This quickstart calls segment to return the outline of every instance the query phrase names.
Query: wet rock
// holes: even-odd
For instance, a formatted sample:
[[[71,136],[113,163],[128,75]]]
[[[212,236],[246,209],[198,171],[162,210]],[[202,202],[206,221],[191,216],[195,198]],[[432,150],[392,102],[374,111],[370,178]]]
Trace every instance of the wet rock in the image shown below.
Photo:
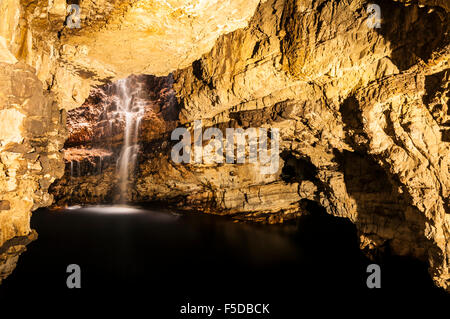
[[[82,1],[82,29],[64,28],[63,1],[21,1],[5,0],[0,3],[0,63],[0,86],[0,201],[9,203],[10,209],[0,211],[0,245],[15,237],[30,234],[29,211],[52,202],[47,186],[66,172],[53,191],[60,203],[112,201],[115,182],[115,156],[123,138],[123,121],[106,116],[116,110],[113,93],[99,87],[105,83],[135,73],[166,75],[174,70],[173,78],[135,77],[136,82],[146,88],[138,98],[148,103],[141,127],[141,149],[139,165],[134,172],[135,182],[128,195],[135,201],[164,201],[178,207],[270,223],[283,222],[309,211],[305,202],[321,206],[327,213],[352,220],[358,230],[361,247],[369,256],[386,249],[395,254],[413,256],[429,263],[432,276],[437,285],[450,290],[449,258],[450,254],[448,89],[449,77],[449,8],[446,0],[380,1],[382,24],[380,29],[367,26],[367,3],[353,0],[336,1],[288,0],[206,2],[190,7],[181,2],[171,8],[161,2],[123,1]],[[174,164],[170,158],[170,132],[179,125],[192,129],[194,120],[202,120],[204,128],[251,127],[279,128],[281,137],[279,171],[262,176],[259,164]],[[68,122],[70,136],[66,146],[79,151],[68,151],[65,164],[60,150],[66,138],[66,110],[70,111]],[[90,90],[93,85],[97,86],[83,107]],[[144,17],[138,12],[158,12]],[[15,260],[4,264],[10,269]]]
[[[61,120],[57,106],[52,102],[52,95],[45,92],[33,69],[23,63],[9,64],[2,63],[0,67],[0,95],[4,100],[1,106],[0,127],[0,201],[1,205],[0,222],[0,246],[12,238],[23,236],[30,233],[30,210],[44,206],[48,206],[51,202],[51,197],[48,193],[48,188],[50,184],[63,175],[62,158],[61,151],[66,134],[65,124]]]

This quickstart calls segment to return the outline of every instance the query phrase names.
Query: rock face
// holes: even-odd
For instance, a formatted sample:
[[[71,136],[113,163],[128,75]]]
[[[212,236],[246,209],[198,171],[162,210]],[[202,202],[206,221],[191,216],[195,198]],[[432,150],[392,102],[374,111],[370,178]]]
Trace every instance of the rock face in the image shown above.
[[[269,124],[280,129],[282,139],[281,151],[286,157],[283,174],[262,181],[252,175],[255,169],[237,175],[237,181],[217,182],[209,171],[199,178],[209,197],[220,211],[246,210],[250,205],[248,200],[256,197],[261,206],[283,209],[299,200],[314,200],[333,215],[348,218],[357,225],[360,236],[361,248],[369,251],[388,249],[395,254],[413,256],[430,262],[430,272],[438,285],[450,290],[449,257],[450,250],[449,171],[450,159],[448,134],[449,60],[448,11],[442,8],[407,6],[387,1],[380,2],[383,22],[381,30],[368,28],[364,5],[357,1],[269,1],[261,5],[247,28],[221,37],[214,48],[189,68],[175,73],[175,87],[184,106],[180,114],[181,123],[190,123],[197,119],[215,126],[236,121],[243,127],[256,127]],[[152,194],[156,174],[161,181],[160,173],[143,169],[144,178],[138,186],[142,194],[149,190]],[[270,197],[265,201],[262,189],[279,182],[276,204]],[[185,179],[179,176],[176,190],[182,193]],[[226,168],[211,168],[220,176],[228,176]],[[190,191],[185,200],[197,199]],[[297,190],[295,198],[288,190]]]
[[[33,69],[22,63],[10,64],[0,63],[0,214],[0,281],[12,270],[19,255],[24,249],[28,237],[32,236],[30,225],[31,211],[52,204],[52,196],[48,192],[48,188],[56,179],[63,176],[64,168],[61,151],[66,136],[65,113],[58,108],[48,93],[44,93],[41,82],[37,78]]]
[[[11,131],[0,125],[1,145],[28,145],[24,133],[45,138],[47,148],[36,149],[40,159],[43,154],[55,154],[54,166],[63,164],[58,154],[65,134],[54,134],[55,130],[63,130],[64,113],[57,109],[72,109],[82,104],[91,85],[133,73],[146,72],[158,75],[173,71],[173,87],[178,101],[169,108],[172,82],[167,87],[153,79],[140,98],[150,104],[141,127],[141,152],[134,185],[129,191],[129,198],[135,201],[164,201],[180,207],[270,223],[282,222],[305,212],[312,205],[321,205],[329,214],[350,219],[358,228],[361,248],[370,256],[386,250],[395,254],[412,256],[428,262],[430,273],[438,286],[450,291],[450,222],[449,65],[450,49],[448,0],[420,0],[417,5],[405,0],[380,0],[381,28],[371,28],[366,2],[353,0],[333,1],[291,0],[231,1],[227,9],[208,15],[203,8],[220,9],[220,1],[205,2],[159,1],[111,1],[103,7],[92,1],[81,1],[82,22],[90,27],[81,30],[57,28],[50,21],[65,20],[58,7],[47,8],[41,1],[23,1],[19,4],[6,0],[0,6],[0,12],[7,12],[8,21],[15,21],[14,10],[24,11],[19,29],[1,27],[0,57],[9,73],[1,80],[0,98],[21,96],[6,93],[17,69],[25,68],[18,60],[36,67],[33,83],[39,79],[44,85],[36,96],[48,107],[56,102],[55,113],[45,113],[42,123],[53,123],[41,131],[21,124],[34,118],[21,103],[12,102],[3,110],[2,123],[15,123]],[[103,110],[113,107],[114,92],[96,88],[82,108],[70,111],[65,176],[51,188],[59,204],[110,202],[111,187],[115,182],[115,149],[120,147],[122,127],[119,121],[110,129],[102,117]],[[193,130],[195,120],[202,120],[203,128],[271,128],[280,131],[280,163],[278,171],[264,175],[260,173],[260,164],[176,164],[170,159],[173,142],[169,134],[177,125]],[[30,233],[28,222],[30,208],[50,203],[45,191],[56,175],[35,173],[27,158],[24,172],[33,181],[45,179],[22,193],[13,189],[0,203],[0,225],[4,242],[15,234],[6,230],[13,221],[21,220],[21,237]],[[26,208],[20,208],[21,218],[11,219],[14,196],[32,199]],[[50,37],[46,45],[40,44],[35,35]],[[98,147],[105,137],[111,148]],[[155,14],[150,18],[142,18],[149,9]],[[199,11],[191,16],[186,8]],[[141,40],[143,34],[148,34],[148,40]],[[130,42],[117,41],[126,37]]]
[[[234,0],[230,1],[212,0],[207,1],[195,0],[188,1],[172,0],[130,0],[96,1],[90,0],[80,2],[81,29],[66,29],[62,34],[62,51],[61,58],[67,63],[80,70],[94,73],[96,77],[103,79],[108,78],[124,77],[132,73],[142,73],[158,75],[166,75],[173,70],[186,67],[194,60],[210,50],[220,35],[246,26],[248,21],[252,16],[260,0]]]
[[[115,84],[107,84],[92,90],[90,96],[82,106],[67,113],[68,139],[66,139],[64,157],[66,175],[51,186],[51,192],[57,196],[55,205],[109,203],[117,200],[118,192],[118,170],[117,163],[123,146],[126,115],[120,112],[121,105],[120,88]],[[141,75],[127,78],[127,84],[133,108],[140,105],[144,108],[145,112],[138,128],[141,143],[150,143],[167,135],[167,133],[176,128],[179,109],[173,88],[173,76],[160,77]]]
[[[225,7],[222,1],[180,1],[176,0],[160,1],[84,0],[76,1],[54,0],[0,0],[0,113],[0,247],[4,247],[11,240],[25,236],[31,232],[29,223],[31,212],[39,207],[51,205],[52,198],[47,191],[50,184],[64,173],[64,163],[61,151],[66,136],[65,121],[65,111],[80,107],[89,95],[91,86],[108,82],[113,78],[125,77],[133,73],[168,73],[180,66],[187,66],[211,48],[219,35],[246,26],[260,0],[230,0]],[[8,251],[0,248],[0,273],[3,279],[3,266],[11,270],[19,251],[24,250],[16,245],[9,245]],[[78,3],[81,10],[81,29],[69,28],[66,21],[69,16],[67,3]]]

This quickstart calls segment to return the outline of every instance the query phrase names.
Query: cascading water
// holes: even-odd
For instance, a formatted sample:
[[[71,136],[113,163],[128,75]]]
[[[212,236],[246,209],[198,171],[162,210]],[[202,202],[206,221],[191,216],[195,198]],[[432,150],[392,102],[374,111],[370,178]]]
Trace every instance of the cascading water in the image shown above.
[[[117,110],[111,114],[114,118],[118,118],[125,123],[124,130],[123,144],[117,163],[117,168],[119,180],[120,198],[120,202],[125,203],[128,199],[127,192],[130,176],[130,171],[134,170],[136,164],[139,147],[138,140],[140,123],[144,115],[145,111],[143,103],[136,99],[136,95],[141,87],[138,85],[133,86],[129,78],[117,81],[114,85],[118,96]]]

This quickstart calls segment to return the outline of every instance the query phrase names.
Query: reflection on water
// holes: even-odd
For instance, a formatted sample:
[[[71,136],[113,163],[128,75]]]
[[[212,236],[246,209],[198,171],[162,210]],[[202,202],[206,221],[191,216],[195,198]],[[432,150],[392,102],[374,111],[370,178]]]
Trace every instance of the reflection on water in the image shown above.
[[[236,223],[226,218],[196,214],[179,214],[159,209],[141,209],[134,207],[74,207],[67,210],[55,212],[40,210],[33,214],[32,226],[39,234],[39,239],[30,244],[26,253],[22,254],[16,269],[0,287],[0,300],[21,300],[25,298],[69,304],[76,302],[84,304],[104,302],[109,305],[117,301],[116,305],[151,306],[154,311],[168,309],[173,313],[162,318],[174,318],[177,307],[190,301],[200,304],[233,302],[238,303],[272,303],[279,313],[298,313],[297,301],[312,298],[335,298],[351,293],[353,297],[374,298],[380,293],[368,290],[365,283],[367,266],[370,262],[359,251],[355,227],[347,221],[319,213],[306,216],[294,224],[279,226]],[[386,263],[382,265],[384,291],[394,290],[431,293],[435,291],[423,265],[409,263]],[[66,266],[77,263],[81,268],[82,288],[70,290],[66,286]],[[414,278],[413,283],[408,283],[409,278]]]

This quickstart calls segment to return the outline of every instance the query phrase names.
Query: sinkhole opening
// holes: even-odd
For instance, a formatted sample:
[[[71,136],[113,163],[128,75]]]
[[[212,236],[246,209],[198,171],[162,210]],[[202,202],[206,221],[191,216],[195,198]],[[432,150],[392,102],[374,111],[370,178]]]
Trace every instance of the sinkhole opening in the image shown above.
[[[56,206],[90,205],[107,204],[119,204],[124,205],[137,200],[138,191],[134,187],[136,179],[139,174],[139,166],[143,159],[142,151],[147,144],[157,142],[170,132],[176,125],[178,117],[179,109],[173,88],[173,74],[167,76],[159,77],[151,75],[132,75],[127,78],[92,88],[89,96],[82,106],[67,112],[67,131],[68,135],[64,148],[65,172],[63,177],[51,186],[51,191],[54,197]]]

